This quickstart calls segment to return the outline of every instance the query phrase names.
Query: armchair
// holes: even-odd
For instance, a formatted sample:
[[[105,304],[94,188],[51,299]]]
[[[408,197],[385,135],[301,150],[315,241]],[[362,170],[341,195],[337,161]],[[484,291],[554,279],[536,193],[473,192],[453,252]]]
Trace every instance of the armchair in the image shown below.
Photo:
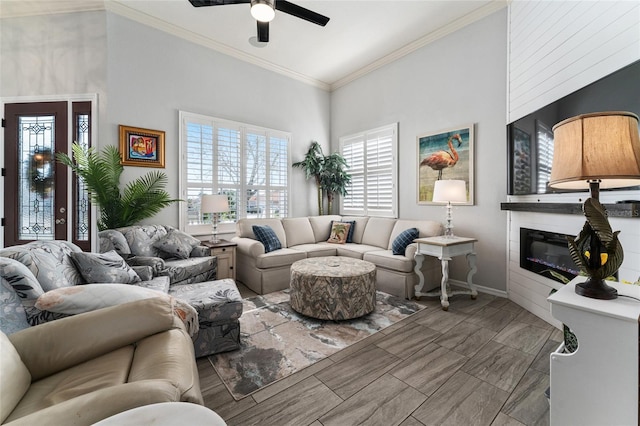
[[[119,255],[126,259],[128,264],[132,266],[151,266],[154,271],[154,276],[168,276],[172,285],[188,284],[216,280],[217,264],[215,257],[210,256],[210,249],[201,245],[199,240],[170,226],[158,225],[135,225],[128,227],[106,230],[99,232],[99,251],[103,253],[114,249]]]
[[[0,423],[15,425],[50,424],[91,424],[123,411],[152,403],[179,401],[203,404],[192,342],[182,323],[173,313],[171,306],[161,299],[153,298],[120,305],[66,318],[32,327],[7,335],[0,333],[0,369],[3,373],[0,389]]]

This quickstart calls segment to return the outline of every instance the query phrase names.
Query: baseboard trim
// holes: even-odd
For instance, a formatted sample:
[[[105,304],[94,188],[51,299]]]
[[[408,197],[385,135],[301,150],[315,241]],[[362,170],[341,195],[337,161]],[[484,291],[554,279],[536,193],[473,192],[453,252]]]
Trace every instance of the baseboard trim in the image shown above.
[[[508,297],[508,293],[505,291],[492,288],[475,284],[474,286],[478,292],[484,293],[492,295],[499,297],[506,298]],[[449,283],[454,285],[468,288],[467,283],[463,281],[453,279],[449,279]]]

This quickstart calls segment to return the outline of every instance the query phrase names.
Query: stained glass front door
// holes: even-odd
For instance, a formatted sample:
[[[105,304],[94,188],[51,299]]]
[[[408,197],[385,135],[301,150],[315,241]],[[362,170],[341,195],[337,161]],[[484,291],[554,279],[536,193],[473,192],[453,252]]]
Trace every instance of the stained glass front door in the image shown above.
[[[43,103],[7,104],[5,110],[5,207],[4,246],[10,246],[36,240],[66,240],[68,232],[67,177],[67,168],[55,160],[55,152],[66,152],[67,142],[67,102],[49,102]]]

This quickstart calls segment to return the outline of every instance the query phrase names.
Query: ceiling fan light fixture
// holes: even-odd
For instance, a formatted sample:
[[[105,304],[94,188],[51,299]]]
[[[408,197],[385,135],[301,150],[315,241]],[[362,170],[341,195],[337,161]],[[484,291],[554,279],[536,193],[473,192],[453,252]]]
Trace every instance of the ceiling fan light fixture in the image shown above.
[[[269,22],[274,19],[275,15],[274,0],[251,0],[251,15],[257,20],[263,22]]]

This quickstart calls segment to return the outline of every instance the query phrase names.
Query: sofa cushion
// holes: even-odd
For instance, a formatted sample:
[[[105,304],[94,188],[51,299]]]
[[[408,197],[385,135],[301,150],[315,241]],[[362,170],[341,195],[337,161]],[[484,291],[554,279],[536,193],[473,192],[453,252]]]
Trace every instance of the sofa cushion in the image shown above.
[[[337,215],[324,215],[320,216],[313,216],[307,217],[312,227],[314,235],[315,242],[325,242],[328,238],[330,232],[331,226],[331,221],[337,221],[341,220],[341,217]]]
[[[26,266],[33,274],[44,291],[53,290],[62,287],[66,287],[84,283],[84,279],[78,271],[70,256],[71,252],[81,252],[80,248],[70,242],[55,240],[50,241],[35,241],[22,245],[10,247],[0,250],[0,256],[2,256],[14,259]]]
[[[404,255],[407,247],[410,244],[419,236],[419,232],[417,228],[409,228],[400,233],[392,242],[392,253],[395,255]]]
[[[182,282],[195,282],[206,281],[215,278],[217,270],[217,257],[199,257],[184,259],[180,259],[166,260],[164,269],[158,273],[161,276],[169,276],[171,284]]]
[[[81,273],[87,283],[116,283],[131,284],[142,280],[136,273],[114,249],[105,253],[93,253],[77,252],[71,253],[71,257],[80,273]]]
[[[4,423],[4,421],[10,414],[28,390],[31,384],[31,375],[15,348],[4,333],[0,332],[0,371],[2,371],[2,379],[0,382],[0,395],[3,395],[0,399],[0,423]]]
[[[329,243],[339,244],[343,244],[347,243],[347,239],[351,228],[351,224],[346,222],[339,222],[335,221],[332,222],[331,231],[329,237],[327,241]]]
[[[369,216],[344,216],[340,219],[343,221],[351,221],[355,222],[355,226],[353,231],[352,240],[351,242],[358,243],[362,243],[362,239],[365,231],[366,226],[369,220]]]
[[[196,238],[177,229],[173,228],[166,235],[153,243],[153,246],[162,252],[167,254],[172,257],[184,259],[189,258],[192,251],[195,247],[199,246],[201,242]]]
[[[154,243],[160,240],[167,235],[167,231],[165,227],[161,225],[137,225],[118,229],[116,230],[122,232],[133,255],[138,256],[158,257],[161,253],[159,249],[154,247]]]
[[[291,249],[300,251],[305,252],[307,257],[313,257],[336,256],[337,253],[335,245],[331,244],[317,244],[303,244],[295,246],[290,247]]]
[[[253,225],[252,229],[257,240],[261,242],[263,245],[266,253],[268,253],[282,248],[282,245],[280,241],[272,228],[266,225],[263,226],[259,225]]]
[[[354,258],[363,259],[364,254],[371,251],[376,251],[380,250],[380,247],[364,244],[348,243],[344,245],[335,246],[337,247],[336,254],[339,256],[353,257]]]
[[[304,217],[298,218],[285,218],[281,220],[287,237],[287,246],[290,247],[302,244],[311,244],[315,242],[315,238],[311,224],[308,218]]]
[[[367,222],[362,239],[361,243],[367,245],[374,246],[385,249],[391,248],[389,239],[397,219],[375,217],[371,217]]]
[[[363,260],[374,263],[377,267],[404,273],[411,273],[414,269],[415,265],[412,257],[408,257],[403,255],[395,255],[389,250],[375,250],[364,253]]]
[[[236,224],[236,235],[243,238],[250,238],[256,240],[257,239],[253,231],[253,225],[269,226],[273,229],[283,247],[288,247],[287,243],[286,234],[281,219],[270,218],[268,219],[239,219]]]
[[[306,258],[306,253],[302,251],[286,248],[260,255],[255,259],[256,267],[264,269],[287,266],[291,265],[294,262]]]

